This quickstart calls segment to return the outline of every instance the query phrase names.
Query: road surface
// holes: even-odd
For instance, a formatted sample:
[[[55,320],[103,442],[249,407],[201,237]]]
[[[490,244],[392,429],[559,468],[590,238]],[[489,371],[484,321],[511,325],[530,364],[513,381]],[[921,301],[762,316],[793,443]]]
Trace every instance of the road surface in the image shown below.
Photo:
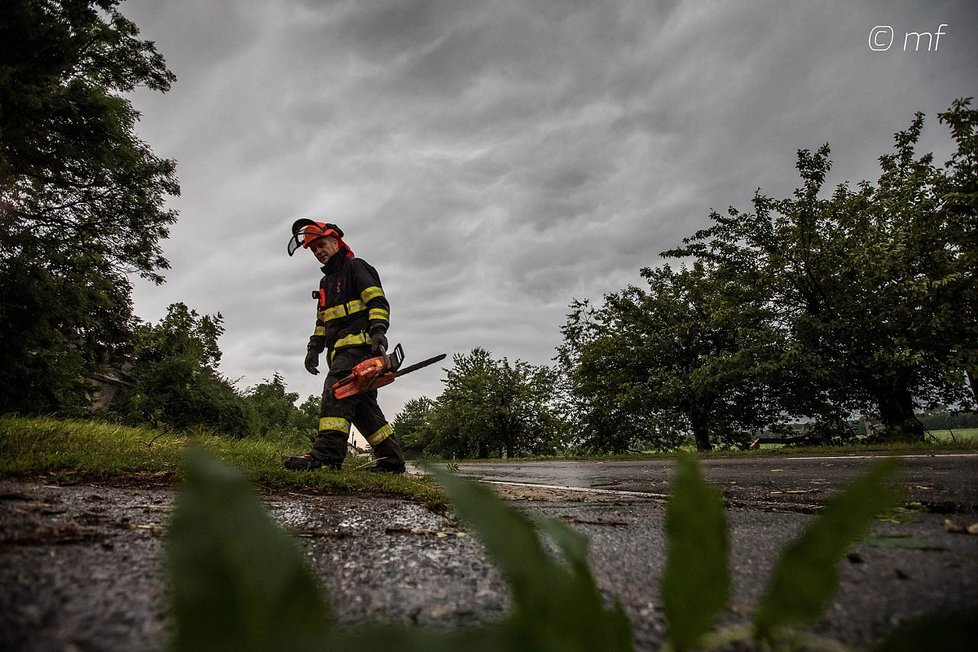
[[[729,507],[815,511],[833,494],[868,470],[884,454],[850,454],[846,455],[800,455],[715,457],[701,460],[699,464],[705,478],[719,488]],[[668,459],[638,461],[492,462],[458,464],[459,473],[503,486],[546,487],[571,489],[584,496],[601,494],[666,499],[676,462]],[[930,512],[949,514],[978,512],[978,453],[917,453],[897,456],[900,466],[897,481],[903,490],[905,502]]]
[[[166,483],[86,483],[62,487],[43,480],[0,479],[0,650],[163,650],[167,634],[163,556],[166,528],[176,491]],[[269,511],[295,538],[341,622],[392,621],[430,627],[464,627],[504,619],[510,601],[505,583],[475,537],[449,514],[432,513],[421,506],[394,498],[319,495],[295,491],[262,494]],[[976,523],[976,456],[937,455],[906,458],[899,479],[914,507],[895,520],[875,522],[870,537],[853,547],[839,569],[840,589],[814,632],[863,649],[901,622],[929,612],[978,607],[978,536],[948,532],[946,518],[964,524]],[[601,591],[610,599],[620,600],[632,625],[637,650],[657,650],[664,639],[665,625],[658,587],[665,560],[664,503],[675,463],[662,459],[654,462],[548,462],[460,465],[459,472],[485,478],[518,509],[536,511],[569,524],[590,538],[590,563]],[[761,594],[773,564],[828,496],[867,468],[872,461],[855,456],[794,458],[780,457],[712,458],[701,463],[705,476],[720,487],[727,503],[733,583],[732,607],[723,618],[723,624],[742,624]]]

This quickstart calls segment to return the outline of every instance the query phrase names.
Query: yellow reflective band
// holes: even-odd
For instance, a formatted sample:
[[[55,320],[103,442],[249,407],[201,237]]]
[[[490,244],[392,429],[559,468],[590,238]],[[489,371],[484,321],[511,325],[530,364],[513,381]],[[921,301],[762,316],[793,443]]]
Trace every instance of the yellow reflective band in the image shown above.
[[[370,339],[368,335],[361,332],[362,333],[352,334],[337,340],[333,347],[335,349],[350,346],[360,345],[369,343]]]
[[[313,335],[316,336],[325,336],[326,332],[325,326],[316,326]]]
[[[372,300],[379,297],[385,297],[384,292],[382,288],[378,286],[372,286],[365,289],[361,292],[361,298],[364,303],[368,303]]]
[[[320,311],[319,316],[320,320],[324,321],[328,321],[339,318],[344,317],[345,313],[344,306],[338,306]]]
[[[370,436],[366,437],[367,440],[370,445],[375,447],[388,438],[393,432],[393,430],[389,423],[387,423]]]
[[[319,422],[319,431],[336,431],[344,433],[348,435],[350,431],[350,423],[347,419],[335,417],[322,417]]]
[[[370,309],[368,318],[371,320],[378,320],[389,321],[389,312],[390,311],[378,308]]]
[[[365,304],[358,300],[354,300],[344,305],[332,307],[319,312],[319,316],[322,321],[329,321],[345,317],[367,309]]]

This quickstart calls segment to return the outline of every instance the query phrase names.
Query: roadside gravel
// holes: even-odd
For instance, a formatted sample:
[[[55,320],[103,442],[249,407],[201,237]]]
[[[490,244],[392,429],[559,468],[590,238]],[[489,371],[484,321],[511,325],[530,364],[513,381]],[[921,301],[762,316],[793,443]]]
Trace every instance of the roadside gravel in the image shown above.
[[[57,485],[0,479],[0,650],[160,650],[167,640],[163,567],[163,537],[175,494],[171,487],[155,483]],[[382,620],[438,627],[461,627],[504,619],[509,604],[506,586],[476,539],[451,517],[399,499],[278,493],[262,496],[273,516],[291,532],[318,576],[339,621],[346,624]],[[941,515],[915,513],[904,523],[878,523],[873,529],[879,543],[858,544],[841,567],[842,588],[817,630],[851,645],[866,646],[903,619],[934,610],[978,606],[978,537],[946,533]],[[588,535],[592,543],[592,568],[607,598],[621,600],[633,625],[638,650],[657,649],[665,633],[657,587],[664,561],[662,501],[505,487],[499,491],[521,509],[533,509],[561,519]],[[804,512],[728,509],[735,582],[734,608],[726,620],[736,623],[757,599],[776,556],[812,517]]]

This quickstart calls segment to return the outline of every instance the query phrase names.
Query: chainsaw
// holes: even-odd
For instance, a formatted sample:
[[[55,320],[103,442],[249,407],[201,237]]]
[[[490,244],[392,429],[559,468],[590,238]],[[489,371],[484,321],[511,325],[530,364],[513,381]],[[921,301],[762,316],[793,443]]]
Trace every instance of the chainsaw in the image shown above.
[[[353,367],[350,374],[337,382],[332,387],[333,396],[337,399],[342,399],[370,391],[390,384],[397,378],[437,362],[445,358],[447,354],[440,354],[404,368],[400,368],[404,358],[403,349],[398,343],[391,353],[370,358],[359,363]]]

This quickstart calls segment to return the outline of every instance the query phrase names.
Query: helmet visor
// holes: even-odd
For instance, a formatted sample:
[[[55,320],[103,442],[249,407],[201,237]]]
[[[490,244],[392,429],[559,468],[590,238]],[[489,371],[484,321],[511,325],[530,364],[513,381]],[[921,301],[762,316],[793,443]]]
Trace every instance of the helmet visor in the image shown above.
[[[342,237],[342,232],[335,225],[327,223],[320,223],[305,219],[300,219],[295,222],[292,229],[293,235],[288,244],[288,253],[290,257],[301,247],[306,248],[310,247],[312,243],[322,237],[331,236],[337,237],[338,239]]]
[[[308,247],[312,240],[317,238],[308,238],[304,233],[300,232],[293,235],[293,236],[288,243],[288,253],[291,257],[299,248]]]

